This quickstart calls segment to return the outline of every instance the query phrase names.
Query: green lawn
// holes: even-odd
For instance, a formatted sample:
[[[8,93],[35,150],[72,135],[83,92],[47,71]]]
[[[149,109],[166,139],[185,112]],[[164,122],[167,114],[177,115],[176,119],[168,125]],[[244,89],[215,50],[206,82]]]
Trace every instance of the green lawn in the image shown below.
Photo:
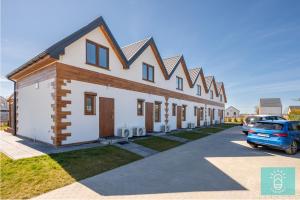
[[[20,199],[29,198],[46,192],[69,184],[74,182],[103,172],[137,160],[142,158],[140,156],[113,146],[106,146],[61,153],[16,160],[12,160],[0,152],[1,172],[0,199]]]
[[[172,135],[183,138],[190,140],[194,140],[204,137],[208,136],[210,134],[198,131],[194,130],[196,131],[187,131],[183,130],[181,131],[177,131],[173,133],[172,134]]]
[[[175,147],[181,144],[183,144],[179,142],[158,137],[153,136],[145,139],[140,139],[133,142],[143,146],[153,149],[157,151],[164,151],[171,148]]]
[[[222,124],[221,125],[217,125],[209,127],[204,128],[200,128],[194,129],[190,131],[183,130],[177,131],[172,133],[172,135],[179,137],[180,137],[191,140],[195,140],[200,138],[205,137],[211,134],[216,133],[231,127],[236,126],[231,124],[230,125],[226,125]]]

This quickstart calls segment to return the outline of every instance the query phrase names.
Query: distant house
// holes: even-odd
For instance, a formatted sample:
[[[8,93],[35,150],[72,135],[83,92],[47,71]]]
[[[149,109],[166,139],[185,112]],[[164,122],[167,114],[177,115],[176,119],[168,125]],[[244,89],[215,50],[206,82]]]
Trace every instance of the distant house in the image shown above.
[[[0,97],[0,109],[1,117],[0,115],[1,119],[1,124],[3,123],[7,123],[9,119],[9,113],[8,115],[9,111],[8,104],[6,98],[5,98],[1,96]]]
[[[236,118],[240,116],[240,111],[236,108],[232,106],[228,107],[225,111],[225,116],[228,117],[232,118]]]
[[[288,109],[288,114],[297,113],[298,114],[299,113],[300,115],[300,106],[289,106]]]
[[[259,104],[259,114],[264,115],[277,115],[281,116],[282,114],[282,106],[281,99],[279,98],[261,98]]]

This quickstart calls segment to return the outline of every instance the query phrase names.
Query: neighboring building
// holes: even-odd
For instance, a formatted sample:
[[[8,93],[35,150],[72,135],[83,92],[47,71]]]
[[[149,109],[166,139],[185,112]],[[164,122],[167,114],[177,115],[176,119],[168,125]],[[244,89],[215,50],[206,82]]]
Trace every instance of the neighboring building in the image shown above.
[[[14,96],[13,94],[9,96],[7,100],[9,110],[8,119],[8,127],[5,131],[12,133],[14,133],[15,116],[14,113]]]
[[[300,114],[300,106],[289,106],[288,109],[288,114],[287,112],[288,115],[293,113],[296,114]]]
[[[281,116],[282,114],[282,104],[280,98],[261,98],[259,104],[259,114],[262,115],[276,115]]]
[[[16,134],[42,141],[56,146],[70,144],[95,141],[103,137],[118,136],[120,129],[138,127],[145,128],[148,133],[161,131],[161,126],[168,125],[171,130],[187,128],[189,123],[199,126],[224,122],[224,108],[227,101],[223,82],[217,84],[213,76],[206,81],[201,67],[188,70],[183,55],[162,59],[153,38],[148,38],[120,48],[102,17],[100,17],[81,29],[55,44],[31,60],[9,74],[8,78],[16,82]]]
[[[1,125],[7,123],[9,119],[9,109],[8,104],[6,98],[5,98],[1,96],[0,97],[0,112],[1,116],[0,114],[1,120],[0,118]]]
[[[231,106],[227,108],[226,107],[225,113],[225,117],[232,118],[238,118],[240,115],[240,111],[236,108],[232,106]]]

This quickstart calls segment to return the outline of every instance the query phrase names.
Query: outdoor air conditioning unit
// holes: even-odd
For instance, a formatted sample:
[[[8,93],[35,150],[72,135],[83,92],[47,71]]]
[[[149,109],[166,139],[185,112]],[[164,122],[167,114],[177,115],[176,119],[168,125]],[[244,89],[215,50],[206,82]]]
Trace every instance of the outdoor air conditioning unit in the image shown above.
[[[195,128],[195,124],[193,123],[188,123],[188,128],[191,129]]]
[[[136,127],[132,128],[133,137],[134,136],[138,136],[136,137],[141,136],[145,136],[146,134],[145,128],[139,128]]]
[[[119,136],[126,138],[129,138],[133,136],[132,131],[129,130],[131,129],[125,128],[121,128],[119,131]]]
[[[168,125],[161,125],[161,130],[160,128],[161,132],[166,132],[164,133],[169,132],[170,132],[170,126]]]
[[[146,134],[146,129],[141,127],[139,128],[138,129],[138,136],[145,136]]]

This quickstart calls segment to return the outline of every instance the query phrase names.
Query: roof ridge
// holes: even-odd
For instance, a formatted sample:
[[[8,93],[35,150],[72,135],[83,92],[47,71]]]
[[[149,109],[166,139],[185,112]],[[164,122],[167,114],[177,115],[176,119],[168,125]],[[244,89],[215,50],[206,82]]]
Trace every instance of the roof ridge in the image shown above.
[[[122,47],[120,48],[122,49],[132,45],[136,44],[145,40],[149,40],[153,37],[149,36],[151,37],[147,37],[143,39],[137,41],[129,44]]]

